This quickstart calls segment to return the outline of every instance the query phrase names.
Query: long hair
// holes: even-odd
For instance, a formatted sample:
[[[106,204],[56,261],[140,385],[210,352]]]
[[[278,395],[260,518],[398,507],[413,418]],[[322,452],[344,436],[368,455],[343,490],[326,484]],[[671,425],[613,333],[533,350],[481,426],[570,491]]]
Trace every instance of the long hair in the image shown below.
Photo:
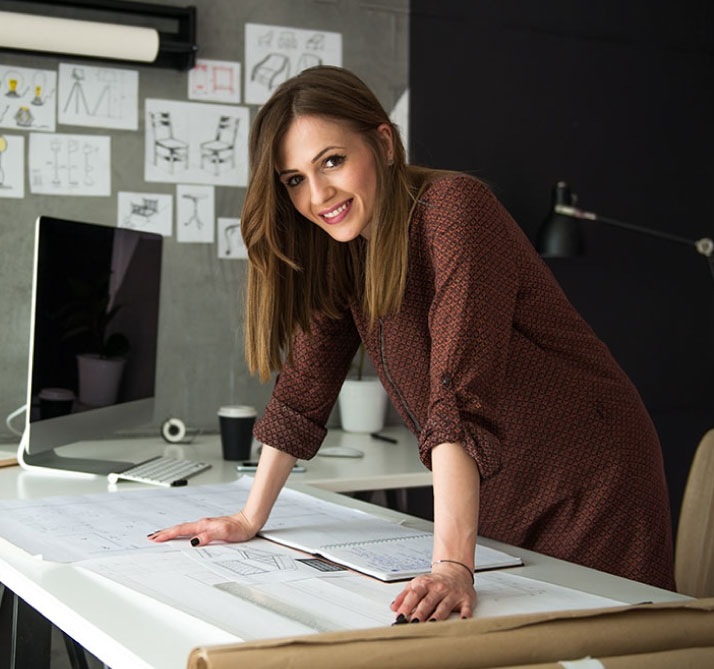
[[[280,85],[258,113],[251,129],[249,143],[250,179],[243,208],[241,228],[250,261],[245,316],[245,337],[246,359],[250,370],[265,380],[291,356],[290,342],[297,327],[309,333],[311,316],[319,313],[337,319],[352,300],[359,300],[372,325],[378,318],[396,312],[401,305],[406,281],[409,221],[416,198],[427,178],[428,171],[408,167],[399,133],[375,96],[358,77],[339,67],[319,66],[304,71]],[[369,240],[359,237],[349,242],[337,242],[295,209],[277,175],[276,160],[279,145],[293,120],[303,115],[314,115],[342,123],[362,136],[374,154],[378,184]],[[377,127],[387,123],[393,130],[393,158],[388,162],[386,146],[379,138]]]

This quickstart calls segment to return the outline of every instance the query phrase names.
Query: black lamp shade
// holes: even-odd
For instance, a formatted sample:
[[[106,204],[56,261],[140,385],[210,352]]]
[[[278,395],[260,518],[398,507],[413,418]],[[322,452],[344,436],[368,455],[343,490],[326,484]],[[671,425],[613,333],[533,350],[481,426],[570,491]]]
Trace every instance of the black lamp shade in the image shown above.
[[[537,234],[536,241],[536,248],[542,257],[571,257],[583,254],[584,246],[579,222],[574,218],[555,212],[555,205],[560,204],[569,206],[573,204],[573,196],[566,182],[560,181],[554,187],[552,193],[552,199],[550,212],[543,222]]]

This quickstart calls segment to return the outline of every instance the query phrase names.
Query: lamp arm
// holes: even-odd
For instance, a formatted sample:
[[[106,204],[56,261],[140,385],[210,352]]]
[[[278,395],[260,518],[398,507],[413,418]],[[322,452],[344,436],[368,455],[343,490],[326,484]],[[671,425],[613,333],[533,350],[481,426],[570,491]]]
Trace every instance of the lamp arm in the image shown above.
[[[695,247],[698,252],[710,259],[714,251],[714,241],[709,238],[704,238],[697,240],[693,240],[668,233],[639,226],[598,215],[592,212],[581,210],[571,206],[556,204],[554,208],[555,212],[572,218],[590,220],[632,231]]]

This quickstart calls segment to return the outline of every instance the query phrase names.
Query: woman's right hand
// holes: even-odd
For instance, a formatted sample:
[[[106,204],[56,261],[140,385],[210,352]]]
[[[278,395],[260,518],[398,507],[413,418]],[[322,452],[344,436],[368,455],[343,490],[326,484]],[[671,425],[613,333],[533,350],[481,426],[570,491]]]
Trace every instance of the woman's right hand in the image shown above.
[[[149,540],[159,543],[178,538],[190,538],[193,547],[206,545],[213,541],[236,542],[248,541],[254,537],[260,529],[260,525],[249,520],[244,510],[232,515],[208,518],[204,518],[197,521],[184,523],[160,530],[148,535]]]

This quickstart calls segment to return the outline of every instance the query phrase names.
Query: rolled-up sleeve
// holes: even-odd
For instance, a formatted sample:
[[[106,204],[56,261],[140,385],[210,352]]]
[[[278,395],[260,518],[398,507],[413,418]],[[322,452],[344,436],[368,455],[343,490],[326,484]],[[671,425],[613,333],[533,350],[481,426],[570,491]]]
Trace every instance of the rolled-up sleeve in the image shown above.
[[[322,316],[312,319],[310,335],[300,330],[293,338],[291,364],[286,363],[277,378],[271,398],[262,417],[255,423],[254,436],[261,442],[302,459],[309,459],[315,455],[326,434],[325,426],[358,347],[360,339],[350,312],[346,311],[341,319],[332,319]]]
[[[443,198],[450,204],[434,213],[434,225],[430,226],[430,247],[434,271],[435,294],[429,312],[429,330],[431,338],[430,391],[427,420],[420,434],[420,455],[426,466],[431,466],[430,450],[441,443],[460,443],[476,461],[483,479],[492,478],[501,468],[502,425],[499,420],[499,407],[502,397],[518,287],[518,273],[507,223],[514,224],[505,210],[485,186],[469,178],[450,180],[448,188],[457,190]]]

